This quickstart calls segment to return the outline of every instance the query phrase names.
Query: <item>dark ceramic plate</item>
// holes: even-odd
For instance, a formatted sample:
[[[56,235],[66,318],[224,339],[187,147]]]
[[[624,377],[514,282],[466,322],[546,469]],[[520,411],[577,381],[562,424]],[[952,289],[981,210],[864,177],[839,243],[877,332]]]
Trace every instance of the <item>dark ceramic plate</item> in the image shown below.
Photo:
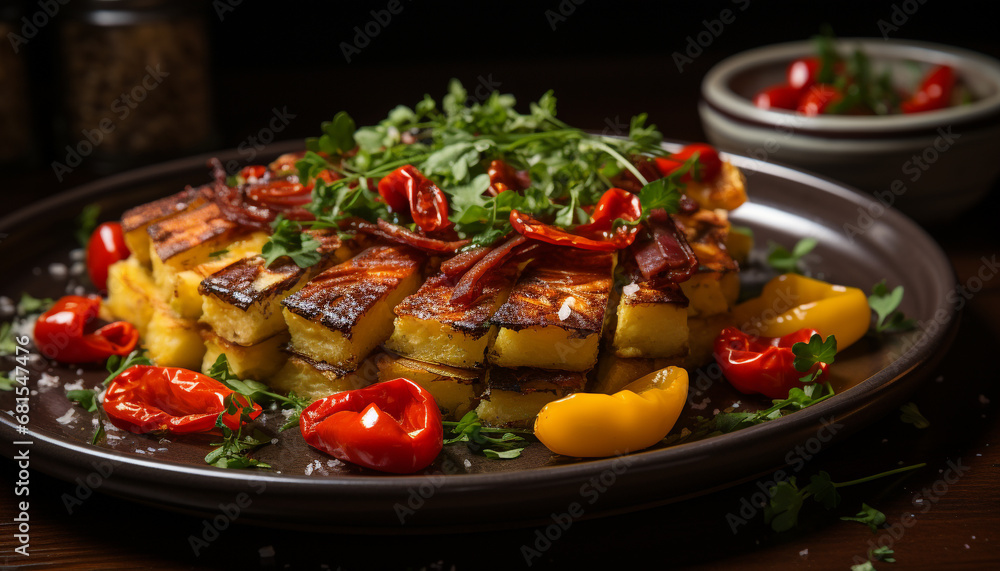
[[[863,215],[873,201],[834,183],[782,167],[731,157],[747,174],[750,202],[732,214],[735,223],[753,228],[759,257],[770,240],[790,246],[803,236],[814,236],[820,244],[806,261],[815,276],[866,289],[881,279],[905,286],[904,312],[918,319],[921,329],[880,342],[865,339],[838,356],[834,370],[838,395],[818,405],[777,420],[718,437],[640,452],[622,458],[584,461],[551,455],[540,443],[532,443],[519,459],[500,461],[473,455],[462,445],[449,445],[424,475],[388,476],[345,465],[307,447],[297,431],[276,432],[284,419],[278,412],[266,415],[265,428],[274,434],[275,442],[254,454],[275,470],[223,470],[204,465],[211,437],[161,439],[112,431],[97,446],[90,444],[97,418],[65,398],[65,385],[96,387],[105,376],[102,370],[53,367],[38,358],[29,367],[29,435],[17,434],[14,393],[0,393],[0,449],[8,457],[30,448],[31,468],[108,493],[165,508],[213,516],[238,504],[242,521],[265,525],[339,529],[344,531],[461,530],[532,524],[566,512],[583,517],[638,509],[704,493],[751,478],[790,462],[796,446],[845,436],[888,413],[926,376],[952,339],[958,319],[946,296],[955,286],[954,274],[940,248],[914,223],[890,210],[873,220]],[[59,297],[76,286],[71,259],[73,220],[85,204],[98,202],[104,219],[113,219],[128,207],[180,190],[186,184],[207,180],[206,157],[195,157],[114,176],[28,207],[0,221],[2,293],[16,300],[22,290],[37,296]],[[767,406],[767,401],[736,394],[709,369],[692,374],[692,393],[679,426],[739,401],[743,410]],[[752,266],[743,273],[744,286],[751,288],[769,277]],[[867,229],[849,238],[845,224]],[[241,159],[233,152],[221,155],[223,161]],[[288,144],[274,147],[274,153],[295,149]],[[2,370],[14,368],[9,357]]]

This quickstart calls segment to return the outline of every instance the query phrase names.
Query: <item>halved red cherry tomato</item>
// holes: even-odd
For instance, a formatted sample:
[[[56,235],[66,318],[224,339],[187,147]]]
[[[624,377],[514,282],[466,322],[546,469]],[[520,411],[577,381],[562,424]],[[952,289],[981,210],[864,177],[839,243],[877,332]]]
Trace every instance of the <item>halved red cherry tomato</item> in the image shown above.
[[[98,296],[66,296],[56,301],[52,307],[41,315],[36,322],[34,329],[35,342],[41,353],[47,357],[66,363],[102,363],[112,355],[126,356],[137,346],[139,336],[138,332],[132,324],[122,321],[110,323],[98,329],[88,332],[89,327],[97,318],[101,302]]]
[[[378,188],[379,194],[393,211],[402,212],[408,208],[413,221],[424,231],[430,232],[447,228],[451,225],[447,198],[443,191],[411,165],[405,165],[390,173],[379,181]]]
[[[669,157],[656,157],[655,163],[662,176],[667,176],[682,166],[687,161],[697,154],[697,166],[681,176],[681,180],[687,182],[693,180],[710,181],[716,178],[721,171],[722,162],[716,149],[710,145],[702,143],[694,143],[684,147]]]
[[[800,92],[810,87],[816,83],[817,77],[821,63],[819,57],[808,57],[795,60],[789,65],[786,71],[787,86]]]
[[[918,90],[908,100],[901,102],[901,108],[904,113],[913,113],[929,111],[945,108],[950,104],[955,83],[955,75],[953,69],[948,66],[936,66],[929,71],[923,80]]]
[[[817,84],[808,89],[799,104],[797,111],[808,116],[815,116],[825,113],[829,106],[843,100],[843,94],[831,85],[825,84]]]
[[[246,180],[263,178],[267,171],[267,167],[262,165],[249,165],[240,170],[240,177]]]
[[[300,418],[300,430],[307,443],[339,459],[377,470],[394,473],[413,473],[430,465],[443,448],[443,430],[441,413],[432,395],[419,385],[404,377],[375,384],[369,387],[335,394],[316,401],[303,411]]]
[[[251,202],[267,207],[273,207],[280,210],[289,207],[301,206],[307,204],[311,201],[311,189],[300,183],[287,180],[271,180],[259,185],[250,185],[247,194]]]
[[[109,266],[118,261],[128,258],[130,252],[125,242],[121,224],[117,222],[107,222],[99,225],[92,234],[89,241],[87,251],[87,266],[90,279],[97,289],[101,291],[106,291]]]
[[[127,369],[111,381],[105,394],[103,407],[112,423],[120,429],[139,434],[154,432],[160,433],[184,434],[215,431],[217,418],[226,408],[226,398],[235,392],[216,380],[197,372],[180,368],[137,365]],[[223,414],[223,424],[236,431],[241,425],[240,412]],[[262,413],[260,405],[254,403],[250,418],[254,419]],[[248,404],[244,396],[236,394],[233,398],[242,406]]]
[[[753,104],[757,107],[763,109],[779,109],[794,110],[797,108],[801,92],[797,89],[791,87],[787,85],[775,85],[760,92],[753,98]]]

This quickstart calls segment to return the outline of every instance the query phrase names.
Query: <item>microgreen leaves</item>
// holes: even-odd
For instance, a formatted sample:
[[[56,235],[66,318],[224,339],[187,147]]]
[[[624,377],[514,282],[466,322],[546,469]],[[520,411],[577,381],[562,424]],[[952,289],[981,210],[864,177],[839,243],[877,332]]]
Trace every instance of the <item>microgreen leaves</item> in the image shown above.
[[[844,516],[839,519],[849,521],[856,521],[868,525],[872,532],[876,533],[879,527],[885,523],[886,517],[884,513],[863,503],[862,508],[856,516],[852,517]]]
[[[813,334],[808,343],[795,343],[792,347],[792,351],[795,356],[793,366],[797,371],[805,373],[810,371],[816,364],[833,364],[837,350],[836,338],[831,335],[824,341],[819,334]],[[822,368],[818,368],[813,372],[799,379],[805,383],[809,383],[815,380],[822,372]]]
[[[900,415],[900,420],[905,423],[912,424],[915,428],[922,429],[928,428],[931,424],[928,420],[920,411],[915,403],[911,401],[904,404],[900,407],[901,417]]]

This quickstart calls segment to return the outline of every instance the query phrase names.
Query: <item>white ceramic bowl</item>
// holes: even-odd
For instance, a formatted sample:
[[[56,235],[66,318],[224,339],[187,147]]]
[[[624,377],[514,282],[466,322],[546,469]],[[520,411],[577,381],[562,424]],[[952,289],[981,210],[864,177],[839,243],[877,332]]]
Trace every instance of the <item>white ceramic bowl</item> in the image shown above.
[[[786,67],[793,59],[814,54],[814,43],[806,41],[774,45],[743,52],[716,64],[703,79],[699,113],[709,140],[719,148],[759,160],[787,164],[846,182],[924,223],[944,221],[971,207],[989,191],[1000,172],[1000,62],[987,56],[959,48],[912,41],[853,38],[837,40],[837,49],[846,56],[858,46],[869,55],[874,70],[891,69],[895,83],[912,86],[919,83],[920,74],[934,64],[951,65],[975,98],[970,104],[925,113],[878,116],[803,116],[790,111],[758,109],[751,99],[761,89],[784,82]]]

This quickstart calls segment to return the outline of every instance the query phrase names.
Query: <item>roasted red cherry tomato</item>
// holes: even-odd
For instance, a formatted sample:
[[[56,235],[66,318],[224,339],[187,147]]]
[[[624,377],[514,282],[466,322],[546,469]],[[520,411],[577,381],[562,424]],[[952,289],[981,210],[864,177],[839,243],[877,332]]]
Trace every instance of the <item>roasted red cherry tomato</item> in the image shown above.
[[[760,92],[754,97],[753,102],[756,107],[763,109],[778,109],[795,110],[798,106],[799,101],[801,94],[799,90],[786,85],[775,85]]]
[[[904,113],[913,113],[929,111],[945,108],[950,104],[955,83],[955,75],[953,69],[948,66],[936,66],[930,70],[923,80],[918,90],[908,100],[901,102],[901,108]]]
[[[126,356],[135,348],[139,338],[138,330],[131,324],[123,321],[112,322],[93,331],[88,331],[90,325],[96,321],[100,306],[100,297],[65,296],[57,301],[50,309],[39,316],[34,328],[35,342],[41,353],[47,357],[66,363],[102,363],[112,355]]]
[[[378,192],[393,211],[402,212],[408,209],[413,220],[421,229],[427,232],[444,229],[452,225],[448,218],[449,210],[446,194],[412,165],[405,165],[390,173],[379,181]]]
[[[825,84],[818,84],[809,88],[803,96],[797,109],[798,112],[808,116],[815,116],[825,113],[829,106],[843,100],[843,94],[831,85]]]
[[[214,431],[218,417],[226,408],[226,398],[235,393],[217,380],[197,372],[180,368],[137,365],[124,371],[111,381],[105,394],[103,407],[112,423],[119,428],[134,433],[162,433],[183,434]],[[237,430],[241,424],[239,411],[233,414],[224,414],[222,418],[224,424],[232,430]],[[249,415],[252,420],[260,415],[262,408],[254,403],[253,412]],[[247,404],[245,397],[236,393],[233,398],[242,406]]]
[[[792,350],[793,345],[800,342],[808,343],[812,336],[819,333],[813,329],[801,329],[789,335],[773,338],[751,336],[733,327],[725,327],[714,342],[714,357],[719,364],[725,377],[733,387],[745,394],[753,394],[758,393],[774,399],[787,397],[789,390],[795,387],[805,385],[800,379],[818,370],[825,372],[829,366],[825,363],[817,363],[807,372],[798,371],[793,365],[795,356]]]
[[[302,412],[300,418],[301,433],[308,444],[330,454],[339,459],[377,470],[393,473],[413,473],[430,465],[443,448],[443,429],[441,413],[432,395],[425,389],[408,379],[398,378],[361,389],[335,394],[316,401]]]
[[[87,265],[89,277],[96,288],[101,291],[106,291],[109,266],[118,261],[128,258],[130,252],[125,242],[121,224],[117,222],[107,222],[99,225],[92,234],[89,241],[87,251]]]
[[[681,176],[681,180],[686,182],[691,180],[710,181],[718,176],[722,168],[722,162],[715,147],[702,143],[695,143],[686,146],[669,157],[656,157],[655,162],[657,168],[663,176],[667,176],[682,166],[688,160],[697,155],[697,165]]]
[[[490,179],[491,184],[488,191],[491,195],[495,196],[507,190],[523,190],[530,186],[531,182],[527,171],[517,171],[507,163],[499,159],[491,161],[487,172]]]
[[[821,63],[819,57],[807,57],[794,60],[788,67],[786,71],[787,86],[799,92],[803,91],[816,83]]]

